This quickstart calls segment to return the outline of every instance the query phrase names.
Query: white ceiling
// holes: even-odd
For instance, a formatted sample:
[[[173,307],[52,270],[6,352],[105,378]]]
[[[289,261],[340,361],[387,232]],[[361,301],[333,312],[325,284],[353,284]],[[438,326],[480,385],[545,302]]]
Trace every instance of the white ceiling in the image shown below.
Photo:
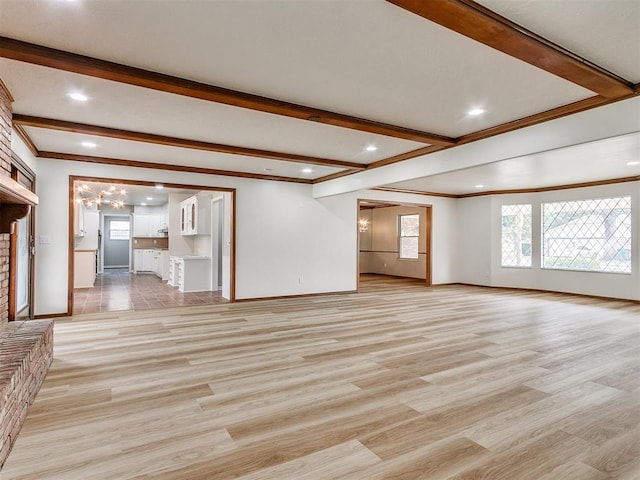
[[[67,132],[60,132],[52,130],[30,127],[25,127],[29,136],[43,151],[62,152],[79,155],[85,155],[141,161],[163,163],[188,167],[188,166],[201,167],[268,175],[275,175],[287,177],[312,179],[337,172],[344,169],[314,165],[308,165],[282,161],[270,160],[253,157],[166,146]],[[86,148],[81,144],[85,141],[96,143],[96,148]],[[312,168],[312,173],[303,173],[302,168]]]
[[[570,1],[550,0],[479,0],[479,3],[574,53],[634,83],[640,82],[640,0],[574,0]]]
[[[13,110],[22,114],[70,121],[189,139],[331,159],[337,159],[360,163],[368,163],[419,148],[425,144],[341,128],[314,122],[303,121],[157,91],[0,58],[0,68],[3,80],[14,96]],[[71,92],[81,92],[90,97],[90,101],[85,103],[73,102],[66,95]],[[377,152],[367,152],[365,148],[370,145],[378,146]],[[41,150],[51,150],[42,145]]]
[[[538,188],[587,182],[591,181],[595,178],[600,180],[640,176],[640,163],[628,166],[628,162],[640,162],[640,132],[593,142],[487,164],[481,166],[453,171],[445,174],[436,175],[385,185],[388,187],[439,193],[462,194],[499,190]],[[475,185],[484,185],[480,189]]]
[[[65,0],[0,0],[0,35],[162,73],[371,120],[456,137],[591,97],[594,93],[381,0],[219,0],[161,1]],[[15,98],[14,113],[223,144],[366,164],[418,149],[424,144],[199,100],[0,58],[0,76]],[[633,82],[640,81],[640,0],[575,1],[481,0],[481,3],[567,49]],[[163,163],[314,180],[344,169],[193,150],[28,127],[27,131],[39,150]],[[487,157],[486,166],[463,170],[452,161],[449,173],[401,182],[402,188],[449,193],[470,193],[468,185],[493,183],[492,190],[575,183],[633,175],[628,168],[602,162],[601,156],[585,154],[579,162],[561,151],[496,162]],[[607,148],[626,144],[625,156],[637,155],[637,143],[611,140]],[[81,91],[91,98],[81,105],[66,97],[70,91]],[[484,107],[486,114],[471,118],[465,113],[472,107]],[[82,140],[93,140],[99,147],[90,152],[79,145]],[[379,148],[374,152],[364,151],[371,144]],[[314,172],[303,174],[302,169],[310,166]]]

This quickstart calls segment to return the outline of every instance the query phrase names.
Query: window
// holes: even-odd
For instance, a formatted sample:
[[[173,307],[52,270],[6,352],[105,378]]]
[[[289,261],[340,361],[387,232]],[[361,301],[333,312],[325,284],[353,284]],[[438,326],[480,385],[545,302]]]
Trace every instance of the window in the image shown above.
[[[504,267],[531,267],[532,263],[532,238],[531,229],[532,221],[530,204],[523,204],[519,205],[502,205],[502,246],[501,265]]]
[[[399,215],[399,227],[400,231],[399,238],[399,257],[402,259],[418,259],[419,229],[419,214],[413,214],[409,215]]]
[[[624,273],[631,273],[631,197],[621,197],[542,204],[543,225],[542,232],[542,268]]]
[[[114,220],[110,222],[109,239],[112,240],[129,240],[130,236],[130,226],[129,221],[116,221]]]

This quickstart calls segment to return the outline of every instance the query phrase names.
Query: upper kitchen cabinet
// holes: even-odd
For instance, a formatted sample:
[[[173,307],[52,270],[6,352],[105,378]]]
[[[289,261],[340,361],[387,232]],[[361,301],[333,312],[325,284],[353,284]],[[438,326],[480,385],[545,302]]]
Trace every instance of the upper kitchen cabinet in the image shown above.
[[[142,212],[136,211],[133,216],[133,237],[162,237],[167,235],[167,212],[162,209],[154,207],[151,207]]]
[[[149,236],[149,226],[150,222],[149,219],[149,215],[143,214],[133,214],[133,237],[145,237]]]
[[[76,203],[74,210],[74,237],[83,237],[85,234],[85,214],[86,208],[83,202],[81,201]]]
[[[210,235],[210,220],[209,222],[211,194],[199,194],[188,198],[180,203],[181,208],[180,215],[180,231],[182,235]]]

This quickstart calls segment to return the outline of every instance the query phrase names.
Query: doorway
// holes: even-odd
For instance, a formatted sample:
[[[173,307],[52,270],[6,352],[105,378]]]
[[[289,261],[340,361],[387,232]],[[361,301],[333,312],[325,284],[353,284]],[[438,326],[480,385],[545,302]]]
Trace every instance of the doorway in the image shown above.
[[[192,305],[205,305],[235,301],[234,274],[234,217],[235,189],[169,184],[160,185],[152,182],[76,177],[70,178],[70,233],[81,230],[83,239],[96,237],[96,272],[88,286],[79,286],[80,256],[83,252],[79,249],[77,240],[69,245],[70,251],[69,287],[71,292],[68,305],[68,314],[79,314]],[[197,198],[198,217],[208,221],[199,220],[197,232],[186,231],[180,220],[183,204]],[[202,265],[211,261],[210,271],[206,272],[193,268],[198,261]],[[93,217],[97,218],[93,233]],[[182,284],[176,280],[184,279]]]
[[[104,235],[99,235],[102,240],[103,260],[102,265],[104,269],[123,268],[129,268],[130,264],[130,220],[129,216],[104,215]],[[99,249],[100,247],[100,239],[99,241]]]
[[[35,224],[35,215],[32,208],[27,216],[17,221],[10,236],[9,247],[9,294],[8,321],[34,319],[33,305],[34,287],[34,252],[35,244],[33,235]],[[15,155],[12,156],[11,178],[29,190],[35,193],[35,173]]]
[[[426,286],[432,286],[432,256],[431,252],[432,232],[432,205],[387,202],[370,200],[358,200],[358,265],[357,274],[359,288],[361,276],[382,276],[387,280],[395,278],[402,279],[412,279]]]

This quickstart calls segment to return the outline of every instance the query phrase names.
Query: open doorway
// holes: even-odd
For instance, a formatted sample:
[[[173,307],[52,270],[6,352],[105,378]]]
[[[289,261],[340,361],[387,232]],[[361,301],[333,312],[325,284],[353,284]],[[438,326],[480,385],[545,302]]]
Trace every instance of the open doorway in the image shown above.
[[[98,248],[102,250],[103,258],[103,269],[129,269],[130,263],[130,220],[129,216],[103,215],[103,236],[99,230],[98,237],[99,239]]]
[[[432,206],[427,205],[396,203],[368,200],[358,200],[358,288],[361,281],[371,282],[376,280],[409,279],[427,286],[432,284],[431,267]]]
[[[70,230],[74,232],[70,242],[69,313],[78,314],[221,303],[234,301],[233,274],[234,234],[232,221],[235,196],[235,190],[170,184],[161,185],[123,180],[70,177],[70,196],[73,200]]]

